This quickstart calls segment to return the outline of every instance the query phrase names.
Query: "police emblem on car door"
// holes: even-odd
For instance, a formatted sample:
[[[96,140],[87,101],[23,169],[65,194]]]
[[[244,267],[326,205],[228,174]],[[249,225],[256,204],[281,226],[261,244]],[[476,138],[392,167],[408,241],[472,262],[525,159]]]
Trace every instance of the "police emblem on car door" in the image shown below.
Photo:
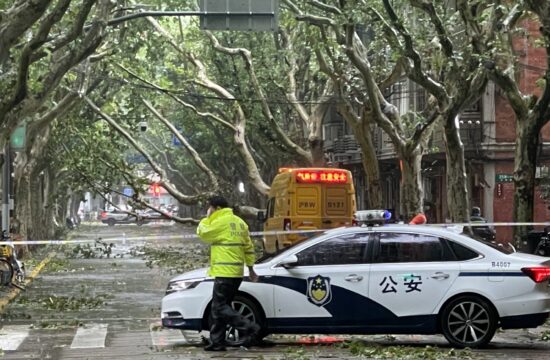
[[[307,281],[307,296],[309,301],[314,304],[318,306],[323,306],[331,301],[332,296],[330,282],[330,278],[319,275],[313,277],[309,277]]]

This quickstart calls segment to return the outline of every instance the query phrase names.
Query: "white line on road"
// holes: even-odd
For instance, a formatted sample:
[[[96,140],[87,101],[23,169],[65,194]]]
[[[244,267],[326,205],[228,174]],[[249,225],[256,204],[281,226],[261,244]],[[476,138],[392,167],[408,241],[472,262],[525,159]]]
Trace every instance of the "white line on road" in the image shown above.
[[[29,325],[8,325],[10,326],[5,326],[0,329],[0,349],[6,351],[10,351],[17,350],[20,345],[29,334]]]
[[[186,338],[183,335],[181,330],[163,328],[158,325],[158,323],[152,323],[150,326],[150,331],[152,342],[154,346],[164,346],[180,344],[187,344],[188,342]]]
[[[97,348],[105,348],[105,340],[107,333],[108,324],[93,324],[91,325],[86,325],[83,327],[79,327],[74,338],[70,347],[72,349]]]

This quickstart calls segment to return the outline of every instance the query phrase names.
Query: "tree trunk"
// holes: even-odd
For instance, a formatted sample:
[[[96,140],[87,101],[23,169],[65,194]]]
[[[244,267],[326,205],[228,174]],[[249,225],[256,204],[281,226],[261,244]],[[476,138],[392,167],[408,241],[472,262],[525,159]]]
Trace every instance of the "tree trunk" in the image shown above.
[[[32,225],[30,227],[29,236],[33,239],[41,240],[48,238],[44,226],[43,211],[42,213],[43,205],[41,200],[40,183],[39,176],[35,176],[37,171],[33,171],[33,175],[30,178],[30,201]]]
[[[31,222],[32,217],[30,211],[30,203],[29,196],[30,198],[29,178],[26,174],[17,179],[15,186],[16,191],[15,194],[15,216],[13,221],[17,223],[16,233],[20,236],[21,240],[25,240],[29,239],[29,225]],[[21,256],[25,256],[29,250],[29,246],[21,246],[22,253]]]
[[[514,182],[515,188],[514,195],[513,220],[517,222],[533,222],[536,163],[537,163],[537,154],[539,143],[539,134],[541,130],[537,124],[536,120],[527,118],[522,119],[518,118],[516,122],[516,134],[514,176]],[[520,249],[523,241],[527,238],[527,234],[529,230],[527,226],[514,226],[514,243],[518,250]]]
[[[370,126],[363,124],[363,126],[357,126],[353,131],[360,146],[362,157],[362,164],[366,176],[367,192],[368,196],[367,207],[371,209],[382,209],[384,205],[383,203],[382,190],[380,180],[380,172],[378,160],[372,138],[373,134],[370,130]]]
[[[423,187],[421,175],[421,167],[422,153],[420,147],[418,146],[412,150],[408,147],[399,151],[401,174],[400,192],[401,214],[407,222],[416,215],[423,212]]]
[[[317,167],[322,167],[326,165],[323,146],[323,141],[321,137],[315,136],[310,136],[308,140],[311,154],[312,158],[312,166]]]
[[[470,213],[468,190],[467,177],[464,154],[464,147],[460,137],[459,130],[456,126],[456,117],[453,115],[446,119],[444,130],[445,132],[446,156],[446,160],[447,200],[447,204],[449,217],[452,222],[468,222]]]
[[[51,169],[45,169],[44,184],[44,216],[45,226],[47,229],[47,233],[53,238],[57,238],[58,233],[63,229],[64,222],[59,222],[56,216],[56,211],[57,211],[55,194],[57,193],[57,189],[59,182],[59,176],[56,176],[56,172]]]

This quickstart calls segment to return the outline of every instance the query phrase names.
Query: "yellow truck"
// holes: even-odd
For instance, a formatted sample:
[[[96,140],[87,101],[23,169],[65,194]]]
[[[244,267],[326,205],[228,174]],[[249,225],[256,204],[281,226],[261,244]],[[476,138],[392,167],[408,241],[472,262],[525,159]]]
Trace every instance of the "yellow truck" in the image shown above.
[[[355,192],[351,172],[345,169],[327,168],[281,168],[273,181],[268,197],[266,213],[262,212],[258,213],[258,219],[264,222],[264,232],[270,232],[296,230],[306,230],[327,229],[352,225],[353,217],[356,210]],[[272,234],[266,233],[263,238],[264,252],[270,254],[274,253],[285,247],[315,234],[310,233]]]

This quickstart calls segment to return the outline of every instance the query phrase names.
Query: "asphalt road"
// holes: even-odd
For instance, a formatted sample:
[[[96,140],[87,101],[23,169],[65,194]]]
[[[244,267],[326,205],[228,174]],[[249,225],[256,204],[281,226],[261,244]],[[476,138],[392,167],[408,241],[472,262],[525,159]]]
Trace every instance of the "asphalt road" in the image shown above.
[[[176,239],[178,235],[193,233],[193,229],[166,223],[141,226],[129,225],[110,227],[103,225],[87,225],[70,234],[71,239],[119,238],[96,246],[86,244],[50,246],[34,259],[28,259],[27,264],[36,269],[42,259],[51,259],[32,281],[25,292],[17,294],[9,289],[0,290],[0,346],[4,359],[201,359],[209,358],[250,359],[318,359],[397,358],[424,359],[428,358],[531,359],[550,358],[550,340],[543,340],[545,333],[550,337],[550,326],[535,329],[498,332],[488,349],[472,351],[454,352],[441,336],[337,336],[336,343],[318,345],[328,339],[320,337],[284,336],[273,337],[276,346],[268,348],[230,349],[225,353],[207,353],[202,350],[200,335],[196,333],[162,329],[159,322],[160,302],[171,274],[169,269],[193,267],[199,262],[196,258],[206,255],[206,249],[195,239]],[[152,255],[144,257],[147,253],[156,255],[161,267],[148,264]],[[161,256],[175,251],[182,254],[181,259]],[[341,341],[352,342],[350,346],[343,346]],[[109,248],[111,241],[115,247]]]

